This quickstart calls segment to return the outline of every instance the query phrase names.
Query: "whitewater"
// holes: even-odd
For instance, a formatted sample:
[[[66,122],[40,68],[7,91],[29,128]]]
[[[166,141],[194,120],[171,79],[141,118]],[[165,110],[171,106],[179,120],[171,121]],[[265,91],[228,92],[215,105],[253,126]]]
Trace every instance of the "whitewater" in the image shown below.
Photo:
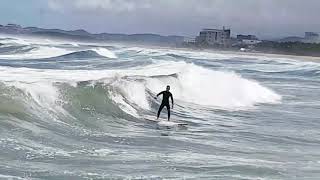
[[[320,63],[316,61],[308,61],[303,57],[234,53],[140,46],[122,44],[78,42],[40,38],[9,37],[1,34],[0,42],[0,179],[254,179],[318,179],[320,175],[320,130],[319,111]],[[147,121],[145,117],[155,117],[161,101],[153,99],[155,95],[166,88],[169,84],[176,104],[172,112],[172,120],[187,123],[185,127],[164,128],[151,121]],[[166,109],[161,113],[161,118],[166,119]]]

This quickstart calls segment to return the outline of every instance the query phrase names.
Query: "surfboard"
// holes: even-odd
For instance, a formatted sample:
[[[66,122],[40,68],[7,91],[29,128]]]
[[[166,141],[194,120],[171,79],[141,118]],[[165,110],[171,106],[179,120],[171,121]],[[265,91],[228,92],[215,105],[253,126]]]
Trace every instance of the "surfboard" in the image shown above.
[[[169,127],[178,126],[185,126],[189,124],[185,123],[182,123],[169,121],[162,120],[164,121],[159,121],[157,124],[160,126],[165,126]]]
[[[184,126],[188,125],[187,123],[177,122],[165,120],[158,120],[151,117],[145,117],[144,119],[149,121],[157,123],[160,126],[172,127],[177,126]]]

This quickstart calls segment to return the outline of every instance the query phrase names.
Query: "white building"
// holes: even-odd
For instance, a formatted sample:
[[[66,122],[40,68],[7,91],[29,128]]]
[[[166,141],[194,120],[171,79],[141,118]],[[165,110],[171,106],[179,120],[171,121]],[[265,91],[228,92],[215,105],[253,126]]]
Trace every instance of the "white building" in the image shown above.
[[[230,38],[231,30],[229,29],[221,29],[223,30],[217,29],[204,29],[200,32],[199,36],[196,37],[196,43],[199,45],[219,46],[227,47],[230,46],[231,42],[231,36]]]
[[[196,38],[194,37],[184,37],[184,40],[183,38],[184,43],[195,43],[196,42]]]
[[[249,40],[243,39],[242,42],[242,44],[249,45],[253,45],[261,43],[263,41],[257,40]]]
[[[249,45],[253,45],[263,42],[261,41],[254,35],[237,35],[238,44],[237,42],[237,44]]]
[[[305,32],[305,35],[304,42],[311,43],[316,43],[320,41],[319,34],[314,32]]]

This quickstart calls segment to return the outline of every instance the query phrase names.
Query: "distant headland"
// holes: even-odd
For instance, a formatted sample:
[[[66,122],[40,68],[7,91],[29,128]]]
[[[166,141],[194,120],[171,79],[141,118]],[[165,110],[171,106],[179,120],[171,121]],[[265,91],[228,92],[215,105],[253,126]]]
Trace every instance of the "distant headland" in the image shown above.
[[[147,33],[143,34],[125,34],[103,33],[93,34],[81,29],[77,30],[70,30],[72,31],[57,29],[48,29],[36,27],[23,27],[19,25],[15,24],[9,24],[5,25],[0,25],[0,33],[5,34],[19,35],[42,36],[56,38],[63,38],[63,39],[93,41],[97,41],[120,42],[135,43],[142,44],[165,45],[175,46],[182,43],[184,38],[183,36],[164,36],[156,34]]]
[[[82,29],[76,30],[49,29],[36,27],[25,27],[15,24],[9,24],[5,25],[0,25],[0,34],[23,35],[39,37],[45,37],[75,40],[80,41],[92,41],[115,42],[120,42],[137,44],[174,47],[181,48],[204,49],[214,49],[230,51],[252,52],[267,53],[292,55],[311,56],[320,56],[320,41],[319,34],[314,32],[306,32],[304,37],[297,37],[293,36],[275,40],[261,40],[254,35],[244,35],[240,34],[235,37],[231,37],[231,30],[223,28],[224,29],[204,29],[200,31],[198,36],[194,37],[187,37],[175,35],[169,36],[165,36],[157,34],[148,33],[134,34],[96,33],[98,34],[90,33]]]

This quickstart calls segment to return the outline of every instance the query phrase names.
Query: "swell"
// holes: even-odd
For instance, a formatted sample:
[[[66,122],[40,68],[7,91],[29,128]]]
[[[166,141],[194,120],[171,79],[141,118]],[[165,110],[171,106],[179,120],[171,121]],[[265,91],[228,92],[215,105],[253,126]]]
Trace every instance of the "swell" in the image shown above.
[[[96,58],[98,57],[111,58],[113,59],[118,57],[111,51],[105,48],[83,48],[79,50],[70,49],[62,47],[57,47],[33,45],[21,45],[3,44],[5,45],[0,45],[0,58],[3,59],[12,59],[17,60],[22,59],[20,60],[29,59],[56,59],[79,58],[83,58],[81,59],[90,58]]]
[[[4,45],[0,46],[0,53],[3,54],[8,54],[21,53],[25,53],[30,51],[34,49],[35,49],[35,47],[29,46],[23,46],[25,45],[17,46],[7,45]]]
[[[300,67],[302,68],[298,68],[292,69],[290,68],[282,70],[281,69],[277,70],[276,69],[272,70],[264,70],[246,69],[241,69],[240,72],[247,73],[257,74],[261,74],[278,75],[278,76],[280,75],[288,77],[309,77],[307,78],[313,77],[315,78],[320,76],[320,71],[318,67]]]
[[[78,51],[73,52],[65,54],[60,56],[50,58],[48,59],[53,59],[57,60],[62,59],[80,59],[97,58],[109,58],[114,59],[118,57],[114,54],[114,53],[107,49],[103,48],[93,48],[93,49]]]
[[[172,57],[178,59],[193,59],[186,56],[181,55],[172,53],[167,53],[166,56]]]
[[[49,60],[52,59],[58,60],[61,59],[73,59],[77,58],[78,59],[80,58],[81,59],[94,58],[105,57],[92,50],[86,50],[84,51],[79,51],[70,53],[55,57],[49,58]]]

